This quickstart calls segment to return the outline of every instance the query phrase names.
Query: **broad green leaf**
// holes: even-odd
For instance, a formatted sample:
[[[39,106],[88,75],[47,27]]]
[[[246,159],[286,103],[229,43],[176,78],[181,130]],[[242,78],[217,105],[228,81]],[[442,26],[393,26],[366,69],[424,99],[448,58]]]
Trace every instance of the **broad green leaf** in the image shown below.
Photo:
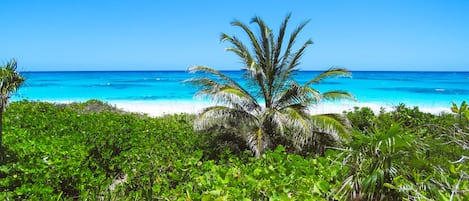
[[[449,196],[444,193],[440,191],[438,191],[438,200],[445,201],[450,201]]]
[[[395,186],[390,183],[384,183],[384,186],[388,188],[398,190],[399,188]]]
[[[460,106],[459,110],[462,111],[466,111],[467,109],[467,105],[466,101],[463,101]]]
[[[457,114],[458,112],[459,114],[459,110],[458,107],[454,101],[452,104],[451,110],[452,112]]]

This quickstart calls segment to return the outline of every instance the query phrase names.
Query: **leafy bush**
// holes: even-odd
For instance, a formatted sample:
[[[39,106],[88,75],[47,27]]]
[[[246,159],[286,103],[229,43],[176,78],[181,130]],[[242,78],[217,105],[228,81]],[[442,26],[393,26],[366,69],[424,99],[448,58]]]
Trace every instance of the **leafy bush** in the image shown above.
[[[350,169],[349,175],[344,181],[339,193],[342,199],[346,198],[352,200],[398,200],[401,196],[397,190],[386,186],[393,183],[394,178],[400,175],[406,175],[408,171],[414,168],[415,161],[420,161],[424,148],[419,140],[411,133],[402,129],[399,124],[393,124],[389,129],[383,130],[376,130],[370,134],[355,131],[352,135],[353,138],[347,146],[349,148],[344,151],[344,162]]]
[[[0,199],[50,200],[55,199],[84,199],[93,200],[108,199],[112,200],[129,199],[144,199],[148,200],[163,199],[177,200],[182,199],[202,200],[223,199],[324,199],[331,196],[331,189],[338,185],[342,174],[341,165],[328,157],[313,158],[287,154],[281,146],[274,152],[268,152],[258,160],[254,160],[251,154],[239,150],[236,155],[221,149],[213,149],[214,137],[211,133],[200,134],[193,131],[193,115],[171,115],[153,118],[137,114],[127,114],[98,101],[92,101],[80,104],[58,105],[48,103],[23,101],[12,103],[5,116],[5,148],[2,152],[2,160],[0,166]]]
[[[461,122],[461,114],[456,115],[446,114],[435,115],[419,111],[418,107],[409,108],[400,103],[393,111],[387,112],[382,111],[375,116],[369,108],[357,108],[352,112],[346,114],[354,126],[358,131],[354,133],[354,137],[344,153],[347,157],[347,164],[351,167],[348,178],[344,180],[344,185],[340,192],[349,198],[362,199],[377,199],[381,196],[388,200],[462,200],[467,199],[468,185],[467,167],[465,157],[469,155],[469,150],[466,142],[469,136],[464,126]],[[406,146],[400,146],[392,148],[392,152],[383,152],[382,146],[397,145],[397,141]],[[392,130],[396,131],[392,138],[381,138]],[[386,172],[392,173],[391,177],[386,176]],[[395,125],[399,125],[398,130]],[[401,138],[406,140],[396,140]],[[459,164],[454,164],[456,160]]]
[[[187,115],[177,115],[158,118],[151,118],[136,114],[118,114],[108,105],[95,101],[91,101],[83,104],[73,104],[68,106],[39,102],[19,102],[11,104],[9,110],[5,115],[5,149],[10,155],[8,160],[2,160],[0,171],[2,178],[0,185],[0,191],[5,191],[5,197],[20,199],[39,199],[46,200],[60,197],[75,198],[85,195],[103,193],[116,178],[126,174],[130,174],[129,170],[139,171],[138,167],[132,167],[136,163],[148,163],[156,158],[161,161],[169,161],[173,157],[180,157],[204,146],[205,140],[193,132],[190,123],[192,117]],[[159,150],[155,157],[145,157],[154,149]],[[95,108],[90,110],[85,108]]]
[[[279,146],[273,151],[268,151],[256,160],[241,142],[230,144],[230,136],[208,133],[193,132],[193,115],[181,114],[151,118],[145,115],[126,113],[96,100],[68,105],[57,105],[49,103],[24,101],[12,103],[5,113],[4,141],[5,147],[0,150],[0,199],[29,200],[284,200],[339,200],[353,197],[354,188],[349,188],[352,181],[359,188],[354,198],[373,199],[385,195],[387,199],[406,200],[467,200],[469,186],[468,182],[467,147],[468,132],[459,122],[458,116],[450,114],[434,115],[420,112],[417,108],[398,107],[395,111],[381,112],[376,115],[366,108],[358,108],[353,112],[347,114],[354,130],[349,139],[337,150],[327,150],[324,156],[291,154],[287,148]]]

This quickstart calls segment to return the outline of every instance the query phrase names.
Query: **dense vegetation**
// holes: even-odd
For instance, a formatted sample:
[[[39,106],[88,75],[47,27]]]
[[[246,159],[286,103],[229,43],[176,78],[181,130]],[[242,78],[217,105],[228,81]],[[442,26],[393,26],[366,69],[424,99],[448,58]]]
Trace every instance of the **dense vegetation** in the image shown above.
[[[12,103],[4,115],[4,146],[1,151],[0,174],[0,199],[33,200],[159,200],[353,200],[469,200],[469,184],[467,159],[462,156],[469,156],[468,145],[469,122],[462,113],[435,115],[420,112],[417,108],[408,108],[403,105],[396,106],[396,110],[375,115],[369,108],[358,108],[354,111],[344,114],[353,126],[351,134],[342,143],[320,155],[303,152],[296,154],[291,153],[282,146],[278,146],[274,151],[268,151],[259,158],[255,158],[242,141],[213,133],[193,132],[193,116],[182,114],[153,118],[137,114],[128,114],[95,100],[80,104],[58,105],[49,103],[21,101]]]

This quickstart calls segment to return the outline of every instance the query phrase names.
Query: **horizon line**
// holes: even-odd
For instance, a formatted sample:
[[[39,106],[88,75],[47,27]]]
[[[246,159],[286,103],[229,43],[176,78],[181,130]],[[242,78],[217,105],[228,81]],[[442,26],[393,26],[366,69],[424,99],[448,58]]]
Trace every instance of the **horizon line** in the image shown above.
[[[169,70],[161,69],[159,70],[35,70],[27,71],[21,70],[18,72],[23,73],[62,73],[71,72],[69,73],[78,72],[188,72],[188,70]],[[454,73],[469,73],[469,70],[463,71],[465,70],[454,70],[456,71],[450,70],[349,70],[349,72],[440,72],[445,73],[443,72]],[[322,72],[327,70],[297,70],[300,72]],[[228,70],[219,70],[217,71],[224,72],[240,72],[244,70],[232,70],[226,69]]]

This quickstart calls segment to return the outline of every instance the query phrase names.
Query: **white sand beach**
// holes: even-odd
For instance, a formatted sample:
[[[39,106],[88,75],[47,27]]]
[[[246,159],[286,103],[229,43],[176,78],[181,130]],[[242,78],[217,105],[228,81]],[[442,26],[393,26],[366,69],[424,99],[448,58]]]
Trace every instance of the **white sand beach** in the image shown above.
[[[198,113],[206,107],[214,105],[210,103],[197,101],[186,101],[182,100],[180,101],[112,101],[108,103],[112,105],[129,112],[133,112],[147,114],[154,117],[169,114],[187,113],[194,114]],[[352,111],[354,107],[370,107],[376,114],[383,108],[387,111],[391,111],[394,109],[395,105],[379,103],[343,102],[328,102],[310,107],[310,114],[340,113],[344,111]],[[439,114],[443,112],[451,112],[448,104],[448,107],[432,106],[419,106],[420,111],[436,114]],[[411,107],[413,106],[409,105],[407,106]]]

